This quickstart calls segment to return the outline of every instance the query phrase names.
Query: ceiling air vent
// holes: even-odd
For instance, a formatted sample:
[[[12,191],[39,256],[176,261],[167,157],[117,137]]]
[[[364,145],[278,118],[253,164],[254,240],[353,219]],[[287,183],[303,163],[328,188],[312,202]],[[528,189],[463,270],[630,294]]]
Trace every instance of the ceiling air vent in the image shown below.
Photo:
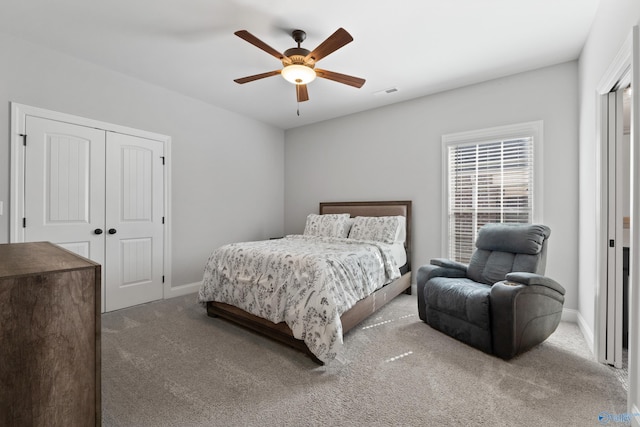
[[[395,87],[390,87],[392,88],[389,88],[375,92],[374,93],[375,96],[384,95],[394,93],[398,91],[399,90]]]

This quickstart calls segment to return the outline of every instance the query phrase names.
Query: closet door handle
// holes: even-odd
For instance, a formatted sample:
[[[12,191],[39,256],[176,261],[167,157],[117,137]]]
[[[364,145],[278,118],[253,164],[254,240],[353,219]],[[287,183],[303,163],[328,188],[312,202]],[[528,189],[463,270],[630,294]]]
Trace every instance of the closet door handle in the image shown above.
[[[99,235],[103,233],[103,230],[99,228],[97,228],[94,230],[94,234]]]
[[[113,228],[112,228],[108,230],[108,233],[111,235],[116,234],[117,230]]]

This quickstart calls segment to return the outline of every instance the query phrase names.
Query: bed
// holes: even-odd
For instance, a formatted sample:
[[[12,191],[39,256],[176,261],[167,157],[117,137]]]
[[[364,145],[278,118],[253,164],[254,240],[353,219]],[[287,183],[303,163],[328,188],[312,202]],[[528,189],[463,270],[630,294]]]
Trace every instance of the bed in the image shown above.
[[[225,319],[267,336],[306,353],[315,363],[322,364],[335,358],[342,346],[343,335],[401,293],[411,293],[411,201],[377,201],[373,202],[341,202],[319,203],[319,214],[308,215],[304,235],[294,235],[267,241],[232,244],[216,249],[207,262],[198,301],[206,305],[208,315]],[[316,232],[318,224],[329,224],[333,227],[342,226],[345,218],[348,223],[345,234],[328,236]],[[402,223],[402,233],[389,234],[389,224],[395,226],[395,218]],[[328,284],[330,290],[304,287],[310,282]],[[315,254],[310,254],[312,245],[325,255],[318,262]],[[380,224],[386,225],[382,236],[395,236],[386,240],[380,237]],[[356,276],[357,287],[352,288],[345,286]],[[325,266],[320,269],[306,270],[308,264]],[[373,239],[371,231],[376,226],[377,230]],[[278,265],[273,271],[268,266]]]

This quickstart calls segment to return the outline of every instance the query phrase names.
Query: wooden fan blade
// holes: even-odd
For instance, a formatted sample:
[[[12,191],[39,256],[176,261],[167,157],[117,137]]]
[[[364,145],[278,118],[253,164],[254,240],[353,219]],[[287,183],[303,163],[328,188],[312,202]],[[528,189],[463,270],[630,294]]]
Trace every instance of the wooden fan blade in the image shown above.
[[[247,31],[245,30],[240,30],[233,33],[237,36],[250,43],[273,56],[282,61],[282,60],[287,58],[286,56],[279,52],[262,41]]]
[[[358,88],[362,87],[366,80],[361,78],[356,77],[343,74],[315,68],[316,76],[323,78],[331,80],[348,85]]]
[[[297,101],[300,102],[308,101],[309,99],[308,95],[307,86],[306,84],[296,84],[296,87]]]
[[[332,53],[338,49],[353,41],[352,36],[347,31],[342,28],[341,27],[305,57],[305,61],[312,60],[316,62]]]
[[[245,77],[236,79],[233,80],[238,84],[242,84],[250,82],[264,78],[280,74],[282,70],[276,70],[268,72],[259,74]]]

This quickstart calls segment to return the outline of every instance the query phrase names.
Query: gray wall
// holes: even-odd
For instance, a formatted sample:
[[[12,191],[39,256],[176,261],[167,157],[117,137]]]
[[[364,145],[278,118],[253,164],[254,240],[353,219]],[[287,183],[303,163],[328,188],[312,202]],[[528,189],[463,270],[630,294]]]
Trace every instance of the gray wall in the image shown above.
[[[172,285],[176,286],[200,281],[206,260],[211,250],[222,244],[234,241],[261,239],[283,234],[284,182],[284,131],[97,66],[17,39],[0,34],[0,127],[0,201],[4,201],[4,215],[0,217],[0,243],[7,243],[9,236],[9,193],[10,101],[172,136],[172,208],[171,217],[173,229],[172,254]]]
[[[306,214],[318,211],[318,202],[327,201],[408,199],[413,201],[413,265],[417,267],[431,258],[441,256],[442,228],[442,197],[441,136],[445,134],[537,120],[544,120],[544,157],[543,222],[552,228],[548,259],[547,274],[560,282],[567,290],[565,308],[578,309],[578,114],[577,62],[573,61],[542,69],[482,83],[366,112],[286,131],[285,140],[285,233],[299,233],[303,230]]]

